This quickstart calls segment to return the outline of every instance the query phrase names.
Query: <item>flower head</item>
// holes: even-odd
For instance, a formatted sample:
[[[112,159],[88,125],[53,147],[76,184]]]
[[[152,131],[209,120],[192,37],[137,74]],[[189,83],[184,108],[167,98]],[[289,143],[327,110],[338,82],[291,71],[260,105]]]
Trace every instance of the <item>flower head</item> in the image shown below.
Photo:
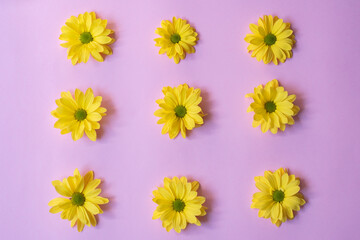
[[[282,18],[281,20],[276,16],[266,15],[262,18],[259,18],[258,25],[250,24],[250,29],[252,32],[252,34],[246,34],[245,41],[249,43],[248,52],[252,52],[251,56],[256,58],[259,61],[263,60],[266,65],[272,61],[277,66],[279,61],[283,63],[285,62],[287,58],[292,58],[292,48],[295,43],[295,37],[292,30],[290,28],[290,23],[284,23]]]
[[[249,112],[255,111],[253,122],[253,127],[258,127],[260,124],[262,132],[266,133],[269,129],[273,134],[277,134],[279,127],[281,131],[284,131],[286,127],[286,124],[293,125],[294,121],[293,117],[299,112],[300,108],[292,103],[296,100],[296,95],[288,95],[288,92],[284,90],[284,88],[279,86],[278,80],[274,79],[266,84],[264,88],[262,85],[260,85],[254,89],[254,93],[250,93],[245,96],[252,98],[254,101],[247,110]]]
[[[194,46],[196,45],[197,37],[198,34],[194,31],[196,30],[188,24],[186,20],[179,18],[173,17],[173,21],[165,20],[161,21],[161,28],[157,28],[155,32],[162,37],[156,38],[155,41],[156,42],[155,46],[161,47],[158,54],[162,54],[167,53],[168,58],[174,58],[175,63],[179,63],[181,59],[185,59],[186,53],[190,54],[195,52]]]
[[[202,206],[205,201],[205,197],[197,196],[197,191],[199,187],[199,183],[196,181],[192,182],[188,182],[186,177],[173,177],[172,179],[168,178],[164,178],[164,187],[158,187],[158,189],[153,191],[154,196],[153,201],[158,205],[153,215],[153,219],[161,219],[163,227],[168,231],[172,229],[179,233],[184,229],[185,229],[188,223],[195,224],[201,227],[201,224],[197,217],[206,215],[206,207]]]
[[[93,172],[89,171],[85,176],[81,176],[77,168],[74,170],[74,176],[69,176],[68,178],[64,178],[62,182],[58,180],[53,181],[52,183],[58,193],[67,198],[56,198],[50,201],[48,205],[51,206],[50,213],[57,213],[61,212],[61,218],[71,221],[71,228],[76,224],[79,232],[81,232],[85,225],[91,226],[96,226],[97,222],[96,223],[95,215],[103,213],[103,212],[99,205],[108,203],[109,199],[98,196],[102,190],[96,187],[101,183],[101,179],[93,179]]]
[[[202,109],[198,106],[202,100],[202,97],[200,97],[200,89],[189,88],[187,84],[183,84],[173,88],[169,87],[164,87],[162,91],[164,94],[164,98],[156,101],[159,105],[160,109],[155,111],[154,115],[161,118],[157,123],[160,124],[164,124],[162,130],[162,134],[169,133],[169,137],[172,139],[176,137],[180,131],[182,136],[185,138],[186,136],[186,129],[191,130],[197,126],[203,125],[203,116]]]
[[[61,29],[62,33],[59,38],[59,39],[67,42],[60,45],[67,48],[68,59],[71,59],[73,65],[82,62],[86,63],[89,60],[90,53],[96,61],[102,62],[103,58],[101,54],[110,55],[112,54],[112,50],[108,45],[114,42],[116,40],[108,35],[114,32],[107,28],[107,20],[103,20],[99,18],[96,18],[96,14],[93,12],[90,13],[86,12],[83,14],[79,14],[79,17],[72,16],[68,19],[66,21],[65,25]]]
[[[266,218],[271,218],[272,223],[279,227],[281,224],[289,219],[293,219],[294,217],[293,211],[299,211],[301,206],[306,203],[300,191],[300,180],[293,175],[289,175],[286,169],[281,168],[273,172],[266,170],[264,176],[259,176],[255,177],[256,187],[261,191],[254,194],[251,206],[251,208],[259,209],[259,217]]]
[[[102,118],[102,116],[105,116],[106,108],[101,107],[102,97],[100,96],[95,97],[91,88],[88,88],[85,94],[78,89],[75,90],[75,97],[74,99],[70,92],[61,92],[61,98],[55,101],[57,105],[57,109],[50,113],[59,120],[54,124],[55,128],[61,129],[61,134],[65,134],[71,132],[73,140],[75,141],[83,137],[84,131],[91,141],[96,141],[97,135],[95,130],[100,128],[100,124],[98,123]]]

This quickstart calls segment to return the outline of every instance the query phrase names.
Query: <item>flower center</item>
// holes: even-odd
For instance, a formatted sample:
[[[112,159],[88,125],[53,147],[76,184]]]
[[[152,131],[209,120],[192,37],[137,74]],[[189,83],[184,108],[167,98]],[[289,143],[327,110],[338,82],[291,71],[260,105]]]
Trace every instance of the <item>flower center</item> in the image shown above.
[[[83,194],[79,192],[74,192],[71,198],[72,204],[78,206],[82,206],[85,202],[85,198],[84,194]]]
[[[91,43],[89,42],[93,41],[93,38],[90,32],[84,32],[80,34],[80,39],[81,43],[86,44]]]
[[[173,209],[178,212],[184,211],[182,210],[185,208],[185,204],[182,200],[178,199],[174,199],[176,200],[173,202]]]
[[[175,107],[174,112],[175,110],[175,115],[180,118],[182,118],[186,115],[187,111],[187,110],[184,106],[180,105],[176,106],[178,107]]]
[[[82,109],[78,109],[75,113],[74,116],[76,120],[81,121],[86,119],[87,115],[87,114],[86,110]]]
[[[264,40],[265,44],[269,46],[273,45],[276,41],[277,39],[275,35],[271,33],[269,33],[269,34],[265,36]]]
[[[272,101],[268,101],[267,103],[266,101],[264,108],[265,106],[266,111],[269,113],[275,112],[276,108],[276,104]]]
[[[171,34],[170,39],[172,43],[176,43],[180,42],[181,38],[179,34],[176,33],[172,35]]]
[[[283,191],[279,190],[275,190],[273,193],[273,200],[277,202],[282,202],[284,199],[285,195]]]

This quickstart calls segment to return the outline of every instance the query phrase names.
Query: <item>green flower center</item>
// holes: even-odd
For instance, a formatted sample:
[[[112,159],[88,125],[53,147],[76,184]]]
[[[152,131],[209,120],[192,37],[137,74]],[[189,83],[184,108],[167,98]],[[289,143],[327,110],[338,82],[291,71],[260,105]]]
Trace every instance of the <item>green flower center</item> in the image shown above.
[[[284,199],[285,195],[283,191],[279,190],[275,190],[273,193],[273,200],[277,202],[282,202]]]
[[[84,32],[80,34],[80,39],[81,43],[86,44],[91,43],[89,42],[93,41],[93,38],[90,32]]]
[[[74,192],[71,198],[72,204],[78,206],[82,206],[85,202],[85,198],[84,194],[83,194],[79,192]]]
[[[268,101],[267,103],[266,101],[264,108],[265,106],[266,111],[269,113],[275,112],[276,108],[276,104],[272,101]]]
[[[182,200],[178,199],[174,199],[176,200],[173,202],[173,209],[178,212],[184,211],[182,210],[185,208],[185,204]]]
[[[78,111],[77,109],[74,115],[75,119],[79,121],[85,120],[87,116],[87,114],[86,110],[82,109],[78,109]]]
[[[269,46],[273,45],[276,41],[277,39],[275,35],[271,33],[269,33],[269,34],[265,36],[264,40],[265,44]]]
[[[175,107],[174,112],[175,110],[175,115],[180,118],[182,118],[186,115],[187,111],[187,110],[184,106],[180,105],[176,106],[178,107]]]
[[[181,38],[182,37],[178,34],[176,33],[170,36],[170,39],[172,43],[176,43],[180,42]]]

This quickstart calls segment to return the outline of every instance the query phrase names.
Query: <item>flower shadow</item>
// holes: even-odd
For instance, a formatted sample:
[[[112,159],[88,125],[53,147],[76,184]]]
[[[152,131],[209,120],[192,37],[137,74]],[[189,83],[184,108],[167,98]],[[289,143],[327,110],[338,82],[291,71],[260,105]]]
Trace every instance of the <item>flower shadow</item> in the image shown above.
[[[192,137],[190,136],[194,133],[192,131],[196,129],[198,131],[205,131],[205,133],[207,133],[212,132],[209,130],[213,129],[213,114],[211,111],[213,103],[210,97],[210,95],[208,91],[202,88],[201,91],[202,102],[199,105],[205,115],[203,118],[204,122],[204,124],[196,127],[192,130],[191,131],[187,131],[187,137]]]
[[[211,217],[212,207],[214,203],[214,199],[213,195],[209,189],[208,187],[203,187],[199,181],[200,185],[200,186],[198,190],[197,189],[198,196],[202,196],[206,198],[206,199],[203,205],[204,206],[207,208],[206,211],[206,215],[204,216],[197,217],[202,224],[205,223],[209,222],[209,221]],[[191,178],[193,177],[189,177],[188,180],[190,182],[196,181],[198,180]],[[196,225],[192,224],[189,224],[188,227],[192,228],[193,226],[197,227]]]
[[[116,205],[117,204],[116,199],[113,195],[109,195],[106,190],[107,188],[107,184],[106,182],[102,180],[101,185],[100,183],[99,188],[101,188],[102,192],[101,196],[106,198],[110,200],[109,201],[107,204],[100,205],[100,207],[103,211],[104,218],[114,219],[116,217],[114,213],[114,211],[112,211]],[[102,217],[99,218],[99,215],[95,215],[95,217],[97,221],[98,224],[102,221],[100,220]]]
[[[280,130],[278,132],[276,135],[281,135],[279,136],[286,135],[288,131],[294,131],[292,130],[295,126],[295,128],[300,128],[302,125],[302,117],[305,113],[306,115],[306,101],[304,97],[303,98],[304,94],[300,93],[299,92],[297,87],[286,84],[286,86],[285,86],[281,83],[283,82],[279,80],[280,86],[284,87],[285,91],[287,91],[289,95],[295,94],[296,95],[296,99],[294,102],[294,104],[300,107],[300,110],[296,116],[293,116],[294,122],[295,122],[294,125],[290,125],[286,124],[286,128],[284,132]]]
[[[290,172],[290,174],[295,174],[296,178],[299,178],[300,180],[300,190],[299,192],[303,197],[306,202],[304,205],[300,206],[300,211],[293,211],[294,219],[293,217],[292,221],[299,218],[299,212],[303,210],[304,209],[306,209],[308,204],[309,204],[309,197],[307,193],[309,193],[309,188],[308,190],[309,185],[307,181],[303,176],[302,174],[296,171],[295,173]],[[305,195],[304,193],[305,191]],[[300,215],[301,217],[301,214]]]
[[[105,127],[103,126],[106,126],[110,124],[111,116],[113,116],[116,111],[112,100],[111,97],[107,97],[108,95],[103,93],[102,91],[99,91],[99,96],[103,96],[102,107],[104,107],[107,109],[106,116],[103,116],[103,117],[100,122],[101,126],[100,129],[97,130],[97,135],[98,139],[100,139],[104,136],[105,132]]]
[[[120,32],[118,24],[115,20],[110,20],[110,22],[108,18],[103,18],[97,14],[97,17],[102,19],[106,19],[108,20],[107,27],[105,28],[110,29],[115,33],[110,34],[109,36],[116,40],[108,46],[113,50],[113,53],[118,51],[115,50],[120,46],[120,40],[122,39],[118,39],[119,33]],[[105,62],[106,60],[110,55],[108,55],[102,54]]]

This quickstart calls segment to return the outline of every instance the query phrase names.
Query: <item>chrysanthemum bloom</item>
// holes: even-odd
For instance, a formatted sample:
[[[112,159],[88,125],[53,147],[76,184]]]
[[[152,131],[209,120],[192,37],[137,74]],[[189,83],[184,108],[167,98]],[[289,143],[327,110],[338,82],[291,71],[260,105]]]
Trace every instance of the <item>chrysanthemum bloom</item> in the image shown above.
[[[255,100],[250,105],[246,112],[255,112],[252,124],[254,128],[260,125],[262,132],[266,133],[269,129],[273,134],[277,134],[279,127],[282,132],[286,129],[286,124],[293,125],[294,121],[293,117],[299,112],[300,108],[292,103],[296,100],[296,95],[288,95],[288,91],[284,91],[284,88],[279,86],[278,80],[274,79],[266,84],[264,88],[262,85],[260,85],[254,89],[254,93],[250,93],[245,96]]]
[[[91,226],[96,226],[97,222],[96,223],[95,215],[103,213],[103,212],[99,205],[108,203],[109,199],[98,196],[102,190],[96,187],[101,183],[101,179],[93,179],[93,171],[89,171],[85,176],[81,176],[77,168],[74,170],[74,176],[69,176],[68,178],[64,178],[62,182],[58,180],[53,181],[52,183],[58,193],[67,198],[56,198],[50,201],[48,205],[51,206],[50,213],[57,213],[61,212],[61,218],[71,220],[71,228],[76,224],[79,232],[81,232],[85,225]]]
[[[276,16],[266,15],[262,18],[259,18],[258,25],[250,24],[250,29],[252,32],[252,34],[247,34],[245,38],[246,42],[250,43],[247,48],[249,53],[251,50],[252,52],[251,56],[256,58],[259,61],[263,60],[266,65],[272,61],[277,66],[279,61],[284,63],[286,59],[292,57],[292,49],[295,42],[295,37],[292,30],[290,28],[290,23],[284,23],[282,18],[281,20]]]
[[[286,169],[281,168],[273,172],[269,171],[265,171],[264,176],[259,176],[255,177],[256,187],[261,191],[254,194],[251,206],[251,208],[259,209],[258,216],[264,218],[271,218],[272,223],[279,227],[281,224],[289,219],[293,219],[294,217],[293,211],[299,211],[301,206],[306,203],[300,191],[300,180],[293,175],[289,175]]]
[[[99,18],[96,18],[96,14],[93,12],[90,13],[86,12],[83,14],[79,14],[79,17],[72,16],[68,19],[66,21],[65,25],[61,29],[62,33],[59,38],[59,39],[67,42],[60,45],[67,48],[68,59],[71,59],[73,65],[82,62],[86,63],[88,60],[91,53],[94,59],[100,62],[103,62],[103,56],[100,54],[111,55],[112,51],[108,45],[113,43],[115,39],[109,36],[113,31],[106,28],[107,24],[107,20],[103,20]]]
[[[183,84],[173,88],[169,87],[165,87],[161,90],[164,94],[164,98],[156,100],[159,105],[160,109],[155,111],[154,115],[161,118],[157,123],[160,124],[164,124],[162,130],[162,134],[169,133],[169,137],[172,139],[176,137],[181,130],[181,134],[185,139],[186,135],[186,129],[191,130],[194,128],[203,124],[203,117],[204,115],[201,108],[198,106],[202,100],[202,97],[200,97],[200,89],[189,88],[187,84]]]
[[[195,224],[200,227],[201,224],[197,217],[206,215],[206,207],[202,206],[205,201],[205,197],[197,196],[197,191],[199,187],[198,181],[188,182],[186,177],[173,177],[172,179],[168,178],[164,178],[164,187],[158,187],[158,189],[153,191],[154,196],[153,201],[158,205],[153,215],[152,219],[161,219],[163,227],[169,232],[172,228],[179,233],[184,229],[185,229],[188,223]]]
[[[100,96],[95,97],[91,88],[88,88],[85,94],[78,89],[75,90],[75,100],[69,91],[61,93],[61,98],[55,101],[58,106],[58,108],[50,113],[55,117],[59,119],[54,125],[55,128],[61,129],[61,134],[66,134],[70,132],[72,133],[72,139],[75,141],[83,137],[84,131],[89,139],[96,142],[97,135],[95,130],[100,128],[100,124],[98,123],[106,113],[107,110],[105,108],[101,107],[102,97]]]
[[[186,53],[190,54],[195,52],[194,46],[196,45],[197,37],[198,35],[194,28],[189,25],[186,20],[179,18],[173,17],[173,21],[165,20],[161,21],[161,28],[157,28],[155,32],[162,37],[154,39],[156,43],[155,46],[161,47],[158,54],[162,54],[166,53],[169,58],[174,58],[175,63],[178,64],[180,61],[180,59],[185,59]]]

